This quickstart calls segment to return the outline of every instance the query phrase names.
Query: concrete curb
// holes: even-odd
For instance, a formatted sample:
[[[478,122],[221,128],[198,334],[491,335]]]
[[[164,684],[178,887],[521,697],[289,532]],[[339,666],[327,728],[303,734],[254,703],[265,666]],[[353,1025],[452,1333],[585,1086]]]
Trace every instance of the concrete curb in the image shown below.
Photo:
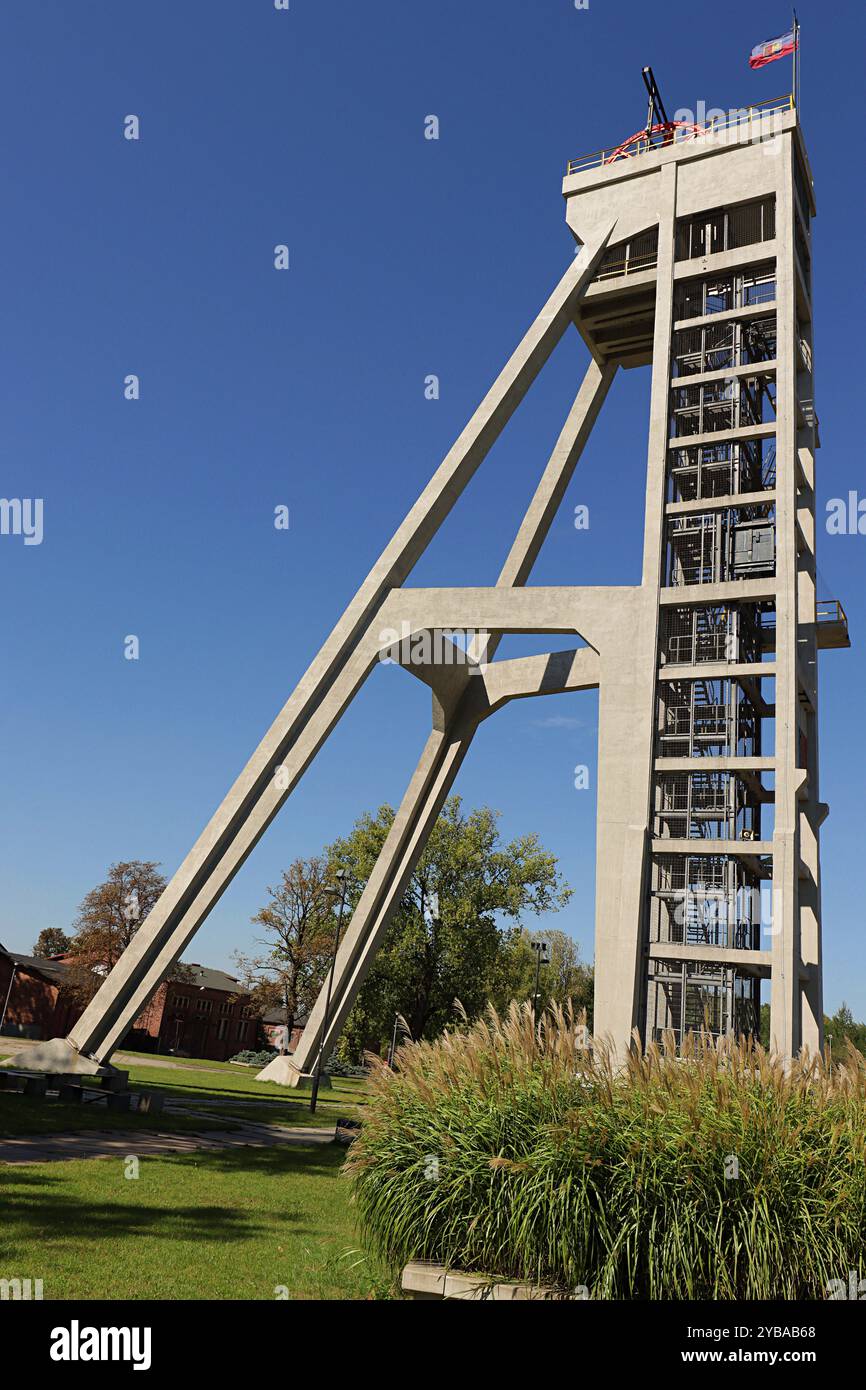
[[[401,1288],[409,1298],[418,1300],[505,1301],[577,1301],[574,1297],[549,1287],[496,1281],[490,1276],[463,1273],[432,1263],[413,1261],[404,1268],[401,1278]]]

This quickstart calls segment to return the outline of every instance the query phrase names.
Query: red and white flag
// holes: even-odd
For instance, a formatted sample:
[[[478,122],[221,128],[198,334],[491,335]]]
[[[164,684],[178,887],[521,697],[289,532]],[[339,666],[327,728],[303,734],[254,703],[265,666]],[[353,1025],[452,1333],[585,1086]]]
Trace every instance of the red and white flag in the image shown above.
[[[793,27],[783,35],[760,44],[753,48],[749,60],[750,68],[757,69],[790,55],[799,47],[799,39],[797,29]]]

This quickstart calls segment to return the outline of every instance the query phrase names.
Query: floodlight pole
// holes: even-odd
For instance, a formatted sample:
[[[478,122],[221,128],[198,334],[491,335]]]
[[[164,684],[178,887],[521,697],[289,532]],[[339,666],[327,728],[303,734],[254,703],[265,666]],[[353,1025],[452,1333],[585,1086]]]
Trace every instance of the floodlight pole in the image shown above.
[[[542,963],[549,963],[547,957],[548,943],[542,940],[531,942],[531,947],[536,953],[536,966],[535,987],[533,997],[533,1011],[535,1020],[537,1023],[540,986],[540,968]]]

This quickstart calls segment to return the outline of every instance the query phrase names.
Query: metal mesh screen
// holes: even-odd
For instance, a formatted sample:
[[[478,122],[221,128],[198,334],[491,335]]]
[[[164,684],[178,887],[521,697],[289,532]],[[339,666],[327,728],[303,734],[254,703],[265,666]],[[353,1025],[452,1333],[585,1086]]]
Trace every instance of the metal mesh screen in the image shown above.
[[[715,1037],[740,1034],[754,1035],[758,1030],[760,989],[758,980],[733,967],[690,962],[654,960],[650,962],[646,1039],[660,1042],[666,1029],[672,1031],[678,1044],[688,1032],[703,1032]]]
[[[759,200],[753,200],[731,207],[702,212],[692,217],[677,220],[675,238],[675,259],[681,261],[761,242],[775,238],[775,197],[771,195]]]

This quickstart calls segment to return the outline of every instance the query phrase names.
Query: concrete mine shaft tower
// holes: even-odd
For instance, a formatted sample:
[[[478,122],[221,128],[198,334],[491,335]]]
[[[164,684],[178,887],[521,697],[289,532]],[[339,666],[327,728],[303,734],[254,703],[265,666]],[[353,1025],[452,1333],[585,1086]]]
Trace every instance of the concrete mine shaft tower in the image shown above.
[[[647,1042],[663,1032],[757,1033],[762,981],[768,981],[772,1044],[787,1056],[822,1045],[823,1009],[819,836],[828,809],[818,796],[817,651],[849,644],[844,611],[816,593],[815,453],[819,443],[813,387],[810,227],[815,210],[809,163],[792,98],[733,113],[705,129],[665,122],[614,153],[635,157],[571,162],[564,186],[569,226],[581,240],[591,240],[614,214],[616,225],[575,320],[596,362],[652,366],[643,568],[633,646],[619,652],[618,683],[602,681],[596,910],[596,1027],[621,1042],[635,1026]]]
[[[32,1050],[28,1065],[57,1072],[102,1070],[155,987],[165,978],[397,632],[417,634],[470,629],[490,634],[461,660],[406,664],[432,690],[432,727],[382,853],[352,916],[337,958],[325,1037],[321,996],[294,1056],[273,1062],[267,1072],[295,1084],[331,1049],[479,724],[512,698],[599,687],[595,1028],[625,1050],[636,1027],[645,1040],[702,1027],[717,1035],[757,1031],[762,980],[768,984],[773,1044],[787,1056],[822,1042],[822,963],[819,834],[826,813],[818,781],[817,651],[849,644],[844,612],[815,593],[815,457],[819,432],[813,402],[810,224],[815,211],[809,165],[792,98],[698,127],[661,121],[622,147],[570,163],[563,186],[567,219],[580,251],[462,434],[389,544],[239,778],[70,1035]],[[575,325],[590,351],[590,365],[494,587],[412,589],[406,579],[563,334]],[[526,587],[531,570],[617,369],[652,367],[642,581],[627,587]],[[513,633],[575,633],[585,643],[570,651],[496,662],[498,638]]]

